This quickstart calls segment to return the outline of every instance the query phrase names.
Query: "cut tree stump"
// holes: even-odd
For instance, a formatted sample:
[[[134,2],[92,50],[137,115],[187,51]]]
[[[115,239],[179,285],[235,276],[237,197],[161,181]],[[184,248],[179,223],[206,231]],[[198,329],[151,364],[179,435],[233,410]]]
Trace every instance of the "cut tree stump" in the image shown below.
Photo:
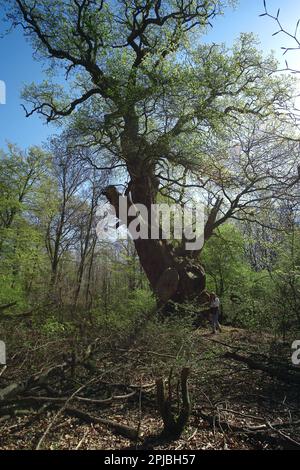
[[[181,398],[182,400],[179,413],[177,416],[173,411],[174,405],[172,402],[172,389],[170,377],[169,378],[169,387],[168,394],[166,394],[165,386],[165,382],[163,378],[159,378],[156,382],[157,399],[158,407],[161,416],[164,424],[162,435],[167,437],[171,437],[175,439],[179,438],[188,423],[191,412],[191,405],[188,388],[188,377],[190,372],[190,368],[183,368],[181,372],[180,382],[181,384]]]

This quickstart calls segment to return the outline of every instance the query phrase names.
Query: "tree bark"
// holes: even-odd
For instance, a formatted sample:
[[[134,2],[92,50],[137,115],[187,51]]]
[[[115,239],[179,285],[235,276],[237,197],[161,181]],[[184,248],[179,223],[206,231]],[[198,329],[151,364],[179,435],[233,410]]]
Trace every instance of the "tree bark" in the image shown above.
[[[177,417],[172,409],[175,405],[172,401],[172,388],[171,382],[169,379],[169,394],[166,393],[165,386],[163,378],[159,378],[156,382],[157,400],[159,410],[164,424],[163,435],[175,438],[179,438],[184,430],[188,423],[191,412],[191,405],[188,387],[188,377],[190,372],[190,368],[183,368],[181,372],[181,377],[180,377],[182,401],[178,416]]]
[[[203,303],[207,301],[207,294],[205,290],[205,273],[204,268],[192,252],[183,252],[175,249],[168,240],[162,239],[152,239],[149,232],[150,228],[150,220],[147,220],[148,228],[148,239],[139,238],[134,240],[135,247],[142,267],[149,281],[151,288],[156,295],[160,306],[166,305],[169,300],[180,303],[189,300],[196,299]],[[126,193],[128,209],[133,204],[144,204],[148,210],[149,218],[151,214],[151,204],[155,203],[156,195],[157,191],[153,183],[153,177],[147,175],[132,179],[128,186]],[[120,194],[114,186],[110,186],[105,189],[103,193],[114,208],[118,218],[119,216],[119,198]],[[127,228],[134,218],[129,216],[127,222]]]

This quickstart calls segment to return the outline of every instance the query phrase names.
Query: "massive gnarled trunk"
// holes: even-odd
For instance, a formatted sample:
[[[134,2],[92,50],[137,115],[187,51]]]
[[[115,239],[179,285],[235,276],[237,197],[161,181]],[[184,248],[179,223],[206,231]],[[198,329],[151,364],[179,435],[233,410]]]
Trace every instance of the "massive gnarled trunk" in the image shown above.
[[[203,267],[196,257],[192,256],[191,252],[185,252],[174,248],[166,239],[151,239],[149,235],[148,239],[139,238],[134,241],[140,262],[146,274],[152,289],[157,296],[159,305],[164,305],[170,300],[181,303],[187,300],[194,299],[205,302],[207,299],[207,294],[205,291],[205,273]],[[146,175],[132,178],[127,191],[127,197],[128,207],[132,204],[143,204],[147,207],[149,215],[151,214],[150,209],[156,198],[156,191],[153,177]],[[109,186],[104,192],[109,202],[114,206],[117,216],[119,216],[119,197],[120,195],[114,186]],[[128,224],[132,221],[128,216]]]

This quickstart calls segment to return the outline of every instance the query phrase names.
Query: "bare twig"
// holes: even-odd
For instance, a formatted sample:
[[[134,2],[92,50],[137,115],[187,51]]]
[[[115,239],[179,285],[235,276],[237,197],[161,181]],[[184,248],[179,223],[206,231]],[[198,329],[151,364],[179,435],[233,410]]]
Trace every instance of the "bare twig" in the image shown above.
[[[89,429],[87,429],[84,434],[82,438],[79,442],[75,449],[75,450],[79,450],[81,446],[86,438],[87,435],[89,431]]]

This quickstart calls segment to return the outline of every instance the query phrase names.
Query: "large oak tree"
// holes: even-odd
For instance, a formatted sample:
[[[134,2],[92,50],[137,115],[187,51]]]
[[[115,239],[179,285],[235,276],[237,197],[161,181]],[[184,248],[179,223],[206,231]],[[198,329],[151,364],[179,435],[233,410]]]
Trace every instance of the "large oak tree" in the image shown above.
[[[161,193],[170,196],[170,188],[209,190],[209,207],[205,229],[205,239],[209,238],[220,223],[235,215],[239,209],[244,211],[248,192],[273,196],[282,182],[285,190],[297,181],[290,166],[284,181],[277,179],[277,185],[272,188],[262,186],[266,181],[270,185],[270,176],[264,173],[263,184],[258,173],[268,171],[268,166],[261,164],[259,171],[251,170],[251,165],[240,167],[244,178],[226,173],[226,164],[220,166],[222,145],[217,151],[215,144],[223,136],[247,116],[253,116],[259,119],[273,119],[285,108],[292,92],[289,82],[276,75],[276,62],[272,57],[264,58],[257,49],[251,35],[242,35],[231,50],[212,44],[201,43],[201,35],[228,3],[220,0],[106,0],[12,0],[4,3],[10,7],[7,16],[14,26],[21,26],[32,43],[38,57],[49,59],[50,67],[49,80],[39,84],[28,85],[24,91],[24,97],[29,104],[26,109],[27,117],[37,112],[49,121],[66,121],[79,145],[93,146],[97,158],[92,162],[95,168],[116,171],[125,170],[128,178],[124,193],[130,204],[144,204],[148,209]],[[205,274],[197,251],[185,251],[183,246],[175,246],[166,240],[147,240],[137,239],[135,245],[141,263],[153,289],[161,299],[180,301],[203,294],[205,287]],[[118,213],[118,189],[111,185],[104,193]],[[53,79],[57,66],[59,74],[58,84]],[[65,83],[61,77],[62,67],[65,71]]]

